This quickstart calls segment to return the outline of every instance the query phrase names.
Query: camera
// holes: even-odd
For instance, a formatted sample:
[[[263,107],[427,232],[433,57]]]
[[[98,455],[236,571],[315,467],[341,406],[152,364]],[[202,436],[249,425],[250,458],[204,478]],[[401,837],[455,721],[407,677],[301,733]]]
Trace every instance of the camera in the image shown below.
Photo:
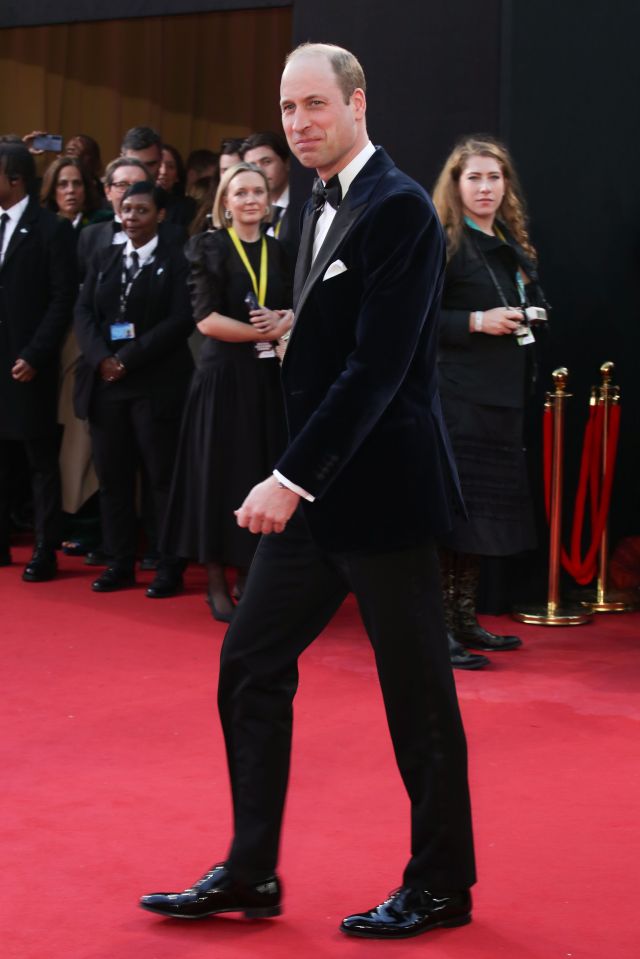
[[[547,321],[548,317],[546,309],[538,307],[530,306],[524,310],[527,319],[530,324],[542,323]]]

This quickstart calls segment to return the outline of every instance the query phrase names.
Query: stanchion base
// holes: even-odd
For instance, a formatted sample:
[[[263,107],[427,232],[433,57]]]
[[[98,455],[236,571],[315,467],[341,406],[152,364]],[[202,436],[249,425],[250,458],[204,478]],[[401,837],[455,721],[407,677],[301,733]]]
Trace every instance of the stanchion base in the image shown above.
[[[615,590],[611,589],[601,590],[594,588],[572,592],[571,599],[590,609],[595,613],[628,612],[640,609],[640,596],[637,591]]]
[[[511,612],[512,618],[519,622],[536,625],[561,626],[567,626],[587,624],[593,619],[593,613],[584,606],[564,604],[546,604],[535,605]]]

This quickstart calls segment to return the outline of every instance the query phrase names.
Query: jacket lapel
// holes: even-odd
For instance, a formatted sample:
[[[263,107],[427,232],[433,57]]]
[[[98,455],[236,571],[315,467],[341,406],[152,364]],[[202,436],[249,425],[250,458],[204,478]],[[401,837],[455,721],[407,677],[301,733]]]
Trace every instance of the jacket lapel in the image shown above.
[[[312,214],[305,217],[294,281],[294,307],[296,323],[312,288],[321,278],[337,250],[366,208],[372,193],[379,180],[393,167],[393,163],[384,150],[377,148],[375,153],[368,161],[352,183],[332,222],[324,241],[305,279],[311,256],[316,219]]]

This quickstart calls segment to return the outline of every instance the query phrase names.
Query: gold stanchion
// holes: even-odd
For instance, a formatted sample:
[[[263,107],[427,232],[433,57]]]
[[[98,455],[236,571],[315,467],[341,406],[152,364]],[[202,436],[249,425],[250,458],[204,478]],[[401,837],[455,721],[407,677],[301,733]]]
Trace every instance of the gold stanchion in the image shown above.
[[[640,599],[630,591],[621,591],[610,589],[608,584],[609,530],[607,521],[603,531],[600,544],[597,583],[595,589],[576,591],[571,597],[596,612],[625,612],[640,608]],[[601,365],[600,370],[602,381],[598,393],[598,405],[604,406],[601,477],[603,487],[607,471],[607,452],[610,424],[610,415],[611,407],[620,403],[620,388],[611,383],[614,368],[614,364],[609,361]]]
[[[553,374],[555,389],[553,393],[547,395],[545,408],[553,410],[554,424],[552,466],[549,565],[548,598],[546,605],[531,606],[511,613],[512,617],[518,621],[531,624],[568,626],[585,624],[594,617],[590,610],[580,605],[564,605],[560,603],[559,590],[561,555],[563,466],[564,442],[564,402],[572,395],[566,392],[568,372],[567,368],[558,368]]]

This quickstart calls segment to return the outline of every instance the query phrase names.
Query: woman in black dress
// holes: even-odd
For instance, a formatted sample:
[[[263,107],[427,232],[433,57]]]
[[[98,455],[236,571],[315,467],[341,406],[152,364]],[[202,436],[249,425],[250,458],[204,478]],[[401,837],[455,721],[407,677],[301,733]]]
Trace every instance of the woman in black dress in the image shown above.
[[[527,232],[523,206],[511,158],[503,145],[485,137],[461,140],[447,160],[434,190],[434,201],[447,235],[448,255],[440,325],[439,376],[444,413],[454,449],[469,519],[454,530],[441,556],[452,665],[464,668],[482,668],[488,661],[485,656],[467,653],[466,648],[496,651],[514,649],[522,644],[516,636],[497,636],[479,627],[475,611],[481,556],[510,556],[535,547],[535,534],[523,442],[524,408],[534,372],[534,339],[526,309],[545,302],[537,281],[536,254]]]
[[[262,171],[249,164],[239,163],[223,175],[213,207],[214,230],[191,237],[186,253],[191,265],[190,282],[195,322],[205,337],[184,415],[164,542],[176,554],[194,559],[208,566],[208,599],[214,618],[229,622],[234,611],[224,572],[228,566],[238,569],[237,585],[240,592],[259,537],[237,526],[234,513],[252,487],[271,470],[286,441],[284,415],[274,344],[292,325],[290,268],[284,251],[275,239],[264,236],[262,225],[269,214],[268,185]]]

